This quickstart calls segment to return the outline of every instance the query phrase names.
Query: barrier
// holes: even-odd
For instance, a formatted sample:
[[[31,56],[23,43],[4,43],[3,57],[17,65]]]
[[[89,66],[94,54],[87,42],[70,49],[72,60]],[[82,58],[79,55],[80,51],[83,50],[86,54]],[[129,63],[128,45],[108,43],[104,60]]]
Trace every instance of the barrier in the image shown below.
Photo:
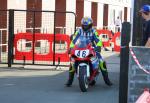
[[[137,103],[150,103],[150,94],[149,89],[145,89],[144,91],[140,96],[136,102]]]
[[[33,54],[32,56],[33,52],[32,54],[33,50],[32,48],[30,51],[26,52],[20,52],[17,47],[18,41],[22,39],[28,40],[29,41],[33,41],[33,35],[32,35],[29,33],[18,33],[20,34],[16,34],[14,38],[14,44],[15,52],[14,59],[19,60],[23,60],[25,56],[26,61],[27,60],[32,60]]]
[[[14,58],[17,60],[23,60],[25,57],[25,60],[33,60],[33,50],[34,48],[32,46],[33,38],[33,35],[30,33],[18,33],[20,34],[16,34],[14,40],[15,53]],[[53,49],[53,45],[54,35],[52,34],[47,34],[35,33],[35,42],[38,41],[43,40],[47,40],[49,44],[49,52],[45,54],[40,54],[35,52],[34,55],[34,60],[41,61],[53,61],[54,52]],[[67,51],[69,47],[70,42],[70,38],[69,35],[61,34],[56,34],[56,41],[60,41],[59,40],[63,41],[67,43],[67,48],[66,52],[62,53],[55,53],[55,61],[58,61],[58,58],[60,58],[60,61],[63,62],[68,62],[69,60],[69,56]],[[31,42],[31,50],[27,51],[23,52],[25,51],[19,51],[17,47],[19,46],[17,45],[19,40],[22,40],[20,39],[24,39]]]
[[[42,54],[35,52],[33,53],[33,49],[36,49],[34,48],[33,47],[33,34],[29,33],[18,33],[17,35],[16,33],[14,40],[14,44],[15,52],[14,59],[19,60],[33,60],[33,55],[34,53],[34,60],[41,61],[53,61],[53,56],[55,56],[55,61],[59,61],[60,58],[60,62],[67,62],[71,59],[69,59],[68,51],[70,42],[70,38],[69,35],[61,34],[56,34],[55,37],[56,41],[60,41],[64,43],[66,43],[67,47],[65,52],[61,53],[57,53],[55,52],[54,54],[53,48],[53,44],[54,36],[53,34],[49,34],[35,33],[35,41],[34,46],[35,48],[35,44],[38,40],[39,41],[45,40],[48,41],[49,46],[48,51],[50,52],[43,54]],[[120,52],[120,46],[121,45],[117,44],[117,39],[120,38],[120,32],[114,34],[114,36],[112,36],[111,32],[107,30],[98,30],[99,36],[105,34],[106,34],[109,39],[108,40],[109,41],[103,41],[104,47],[106,47],[110,46],[110,42],[113,42],[114,44],[114,51]],[[22,39],[27,42],[30,43],[31,47],[28,51],[19,51],[18,48],[19,40],[23,40]],[[111,37],[112,39],[111,41],[110,39]],[[26,44],[25,45],[26,47]]]
[[[146,70],[140,63],[137,58],[132,49],[130,47],[130,52],[134,60],[140,69],[144,71],[146,73],[150,75],[150,71]]]
[[[120,52],[120,32],[116,32],[118,33],[115,33],[112,39],[112,41],[114,44],[114,51],[119,52]]]
[[[65,53],[56,53],[55,56],[55,61],[59,61],[58,60],[60,57],[60,61],[66,62],[70,61],[69,54],[68,53],[70,42],[70,37],[67,35],[61,34],[63,35],[59,34],[56,34],[56,41],[57,41],[61,40],[66,42],[67,44],[67,49]]]
[[[97,30],[99,36],[102,40],[104,48],[105,47],[110,47],[110,39],[113,37],[111,31],[107,30]],[[105,37],[105,35],[106,35],[106,36]]]
[[[102,40],[104,48],[105,47],[109,47],[113,48],[114,51],[119,52],[120,52],[120,32],[114,33],[114,35],[112,35],[112,32],[108,30],[97,30],[99,36]]]
[[[150,103],[149,98],[150,100],[149,96],[150,96],[148,92],[148,91],[144,91],[144,92],[142,91],[146,88],[150,88],[150,79],[149,81],[150,75],[150,57],[149,59],[150,53],[150,49],[145,47],[139,46],[140,47],[136,46],[137,47],[130,47],[129,50],[129,55],[130,53],[128,63],[129,63],[128,76],[128,101],[129,103]],[[146,102],[146,97],[149,100]],[[146,94],[148,93],[148,95],[145,95],[146,92]],[[138,96],[142,95],[141,96],[141,97]]]

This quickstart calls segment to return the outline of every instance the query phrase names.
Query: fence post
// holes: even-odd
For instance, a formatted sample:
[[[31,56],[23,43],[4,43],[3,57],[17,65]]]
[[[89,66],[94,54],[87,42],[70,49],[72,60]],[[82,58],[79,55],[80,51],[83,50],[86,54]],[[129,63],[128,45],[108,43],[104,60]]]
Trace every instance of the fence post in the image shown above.
[[[121,39],[121,48],[120,63],[120,73],[119,88],[119,103],[127,103],[128,91],[128,70],[129,54],[129,44],[130,38],[131,24],[129,22],[125,22],[122,24]]]
[[[0,30],[0,62],[2,61],[1,58],[2,59],[1,55],[2,51],[2,34]]]
[[[32,60],[32,64],[35,64],[35,54],[34,56],[35,52],[35,11],[31,12],[33,13],[33,25],[32,23],[33,29],[33,33],[32,31],[33,35],[32,48],[33,52],[32,53],[33,59]]]
[[[8,34],[9,34],[8,38],[9,36],[8,41],[8,67],[12,67],[11,66],[13,62],[13,50],[14,36],[14,10],[13,9],[9,9],[9,16],[8,29]]]
[[[53,46],[53,65],[55,65],[55,50],[56,38],[56,29],[55,31],[56,27],[56,12],[54,12],[54,33]]]

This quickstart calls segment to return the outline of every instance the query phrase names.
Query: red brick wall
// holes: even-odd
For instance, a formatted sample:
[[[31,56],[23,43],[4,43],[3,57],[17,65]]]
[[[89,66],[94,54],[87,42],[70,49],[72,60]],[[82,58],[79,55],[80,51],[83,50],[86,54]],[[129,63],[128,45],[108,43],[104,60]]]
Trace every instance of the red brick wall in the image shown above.
[[[65,27],[66,21],[66,14],[64,13],[56,13],[56,17],[55,26],[58,27]],[[56,0],[55,3],[55,10],[57,11],[66,12],[66,0]],[[61,29],[58,28],[56,29],[55,30],[56,33],[61,33]]]
[[[66,14],[65,13],[61,14],[63,13],[57,13],[56,16],[56,26],[65,26]],[[66,12],[66,0],[56,0],[55,6],[55,10],[58,11]]]
[[[27,0],[27,10],[37,10],[41,11],[42,9],[42,0]],[[32,28],[33,26],[34,19],[33,16],[34,13],[32,12],[27,12],[27,16],[26,19],[27,17],[26,24],[27,29],[28,28]],[[35,15],[35,27],[41,27],[41,19],[42,15],[41,12],[36,12]],[[36,32],[40,32],[40,30],[36,30]]]
[[[0,11],[0,29],[4,29],[5,28],[6,30],[7,26],[7,12],[5,11]],[[2,37],[2,40],[0,44],[6,44],[7,38],[7,31],[5,30],[1,31],[0,30],[1,34],[0,40]],[[7,8],[7,0],[0,0],[0,10],[6,10]],[[6,50],[6,46],[2,46],[2,52],[5,52]]]
[[[93,20],[93,26],[97,26],[97,3],[96,2],[92,2],[92,5],[91,16]]]
[[[108,26],[108,6],[109,8],[108,4],[104,4],[104,8],[103,17],[103,26]]]
[[[6,28],[7,26],[7,12],[1,11],[0,12],[0,28]],[[7,8],[7,0],[0,0],[0,10],[6,10]]]
[[[127,21],[127,7],[124,7],[124,21]]]
[[[84,1],[82,0],[76,0],[76,16],[77,14],[76,23],[77,26],[81,26],[81,19],[83,18],[84,10]]]

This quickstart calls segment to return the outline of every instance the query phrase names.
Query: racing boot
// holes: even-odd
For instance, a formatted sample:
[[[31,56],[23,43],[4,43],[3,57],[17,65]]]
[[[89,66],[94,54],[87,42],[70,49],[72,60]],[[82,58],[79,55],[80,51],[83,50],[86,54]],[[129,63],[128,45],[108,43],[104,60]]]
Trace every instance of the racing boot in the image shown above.
[[[102,73],[105,84],[109,86],[112,86],[112,84],[108,76],[108,73],[105,61],[101,61],[100,64],[100,69]]]
[[[73,67],[71,66],[70,65],[69,72],[69,77],[67,83],[65,84],[68,88],[69,87],[72,85],[74,79],[74,75],[75,71]]]

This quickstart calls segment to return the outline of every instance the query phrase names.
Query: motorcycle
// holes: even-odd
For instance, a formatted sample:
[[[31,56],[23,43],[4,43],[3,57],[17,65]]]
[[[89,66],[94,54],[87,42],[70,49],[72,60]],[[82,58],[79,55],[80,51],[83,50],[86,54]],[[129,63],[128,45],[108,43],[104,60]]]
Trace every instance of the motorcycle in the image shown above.
[[[79,38],[76,44],[75,43],[75,47],[71,50],[71,62],[72,66],[74,66],[75,70],[76,75],[77,73],[77,77],[79,81],[79,86],[82,92],[87,92],[87,90],[90,84],[92,86],[96,84],[96,79],[99,73],[99,60],[97,56],[96,58],[96,53],[92,45],[88,39],[81,37],[83,38]]]

